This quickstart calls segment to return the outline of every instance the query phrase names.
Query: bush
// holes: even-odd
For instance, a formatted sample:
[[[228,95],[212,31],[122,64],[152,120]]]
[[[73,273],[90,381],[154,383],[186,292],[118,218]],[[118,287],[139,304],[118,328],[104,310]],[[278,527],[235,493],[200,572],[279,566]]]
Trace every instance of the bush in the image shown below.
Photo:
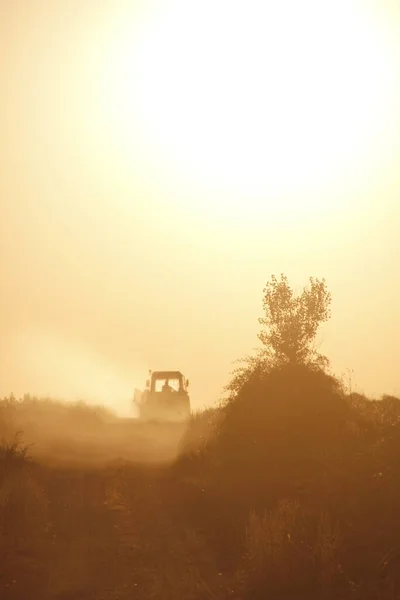
[[[246,473],[252,474],[256,471],[262,477],[271,472],[272,465],[288,465],[288,461],[294,464],[304,460],[318,460],[327,455],[335,454],[339,449],[343,451],[343,439],[347,434],[346,424],[352,417],[339,382],[334,378],[320,371],[316,371],[304,366],[287,365],[271,371],[265,378],[247,384],[224,409],[224,417],[220,425],[220,430],[216,450],[226,468],[237,473],[238,478],[246,477]],[[339,439],[342,443],[339,448]]]

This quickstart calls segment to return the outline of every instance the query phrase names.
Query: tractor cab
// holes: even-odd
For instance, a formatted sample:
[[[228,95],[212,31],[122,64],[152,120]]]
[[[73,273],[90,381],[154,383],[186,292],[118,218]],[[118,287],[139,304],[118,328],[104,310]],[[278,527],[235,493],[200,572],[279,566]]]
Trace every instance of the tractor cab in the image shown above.
[[[156,371],[151,373],[150,379],[146,381],[146,386],[150,393],[172,393],[183,394],[187,393],[189,382],[179,371]]]

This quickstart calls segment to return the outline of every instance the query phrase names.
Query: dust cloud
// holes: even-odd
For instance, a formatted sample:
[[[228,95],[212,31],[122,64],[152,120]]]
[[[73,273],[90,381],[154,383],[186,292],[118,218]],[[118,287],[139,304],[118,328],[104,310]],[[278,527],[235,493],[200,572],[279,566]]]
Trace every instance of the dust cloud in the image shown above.
[[[121,417],[138,417],[136,408],[132,401],[134,387],[141,388],[147,373],[142,369],[124,370],[101,354],[89,349],[85,344],[55,328],[32,326],[15,331],[10,340],[0,373],[7,369],[7,380],[12,382],[12,387],[6,389],[0,384],[0,395],[4,396],[11,393],[20,397],[27,393],[42,397],[49,397],[71,401],[83,401],[88,404],[104,406]],[[19,375],[20,371],[24,373],[23,379]]]
[[[142,389],[147,374],[138,370],[127,373],[111,363],[104,357],[90,351],[71,337],[50,328],[30,327],[20,331],[13,339],[8,349],[10,357],[18,358],[25,373],[24,384],[29,384],[27,389],[17,385],[13,390],[0,390],[2,397],[12,394],[10,402],[1,403],[8,432],[0,431],[0,440],[6,434],[9,438],[19,431],[22,442],[28,445],[30,456],[39,461],[53,466],[82,467],[103,467],[108,464],[126,463],[149,464],[168,464],[176,458],[188,427],[183,423],[144,423],[138,420],[137,406],[133,402],[134,388]]]
[[[174,461],[179,453],[182,441],[187,431],[187,423],[144,423],[135,418],[120,417],[103,407],[91,406],[82,402],[75,404],[47,399],[39,399],[26,396],[20,400],[11,399],[1,408],[4,413],[3,424],[0,438],[15,439],[15,432],[28,447],[30,456],[42,464],[50,466],[103,468],[108,465],[113,466],[126,464],[165,465]]]

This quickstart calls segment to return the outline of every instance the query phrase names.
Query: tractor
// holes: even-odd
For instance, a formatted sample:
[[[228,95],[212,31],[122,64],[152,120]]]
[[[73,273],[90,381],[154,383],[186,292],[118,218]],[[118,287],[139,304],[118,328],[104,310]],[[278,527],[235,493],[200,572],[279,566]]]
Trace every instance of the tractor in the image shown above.
[[[139,419],[145,421],[185,421],[190,415],[190,400],[188,392],[189,382],[180,371],[150,371],[150,377],[146,382],[146,389],[142,391],[135,389],[134,398],[134,403],[139,407]]]

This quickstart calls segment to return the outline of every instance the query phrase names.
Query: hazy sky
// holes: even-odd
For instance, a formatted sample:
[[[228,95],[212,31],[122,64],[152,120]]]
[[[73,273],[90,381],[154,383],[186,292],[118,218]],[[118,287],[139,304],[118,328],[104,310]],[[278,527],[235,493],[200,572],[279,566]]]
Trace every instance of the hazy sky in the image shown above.
[[[398,358],[400,334],[400,111],[400,6],[397,0],[288,0],[284,2],[219,0],[103,0],[0,0],[1,103],[0,129],[0,395],[31,393],[98,400],[126,412],[134,387],[142,387],[148,369],[180,369],[190,378],[194,405],[199,407],[218,399],[234,360],[256,347],[263,288],[272,273],[285,273],[296,288],[306,284],[309,276],[325,277],[333,296],[332,319],[323,331],[321,350],[328,355],[337,374],[353,368],[356,387],[370,394],[400,393]]]

